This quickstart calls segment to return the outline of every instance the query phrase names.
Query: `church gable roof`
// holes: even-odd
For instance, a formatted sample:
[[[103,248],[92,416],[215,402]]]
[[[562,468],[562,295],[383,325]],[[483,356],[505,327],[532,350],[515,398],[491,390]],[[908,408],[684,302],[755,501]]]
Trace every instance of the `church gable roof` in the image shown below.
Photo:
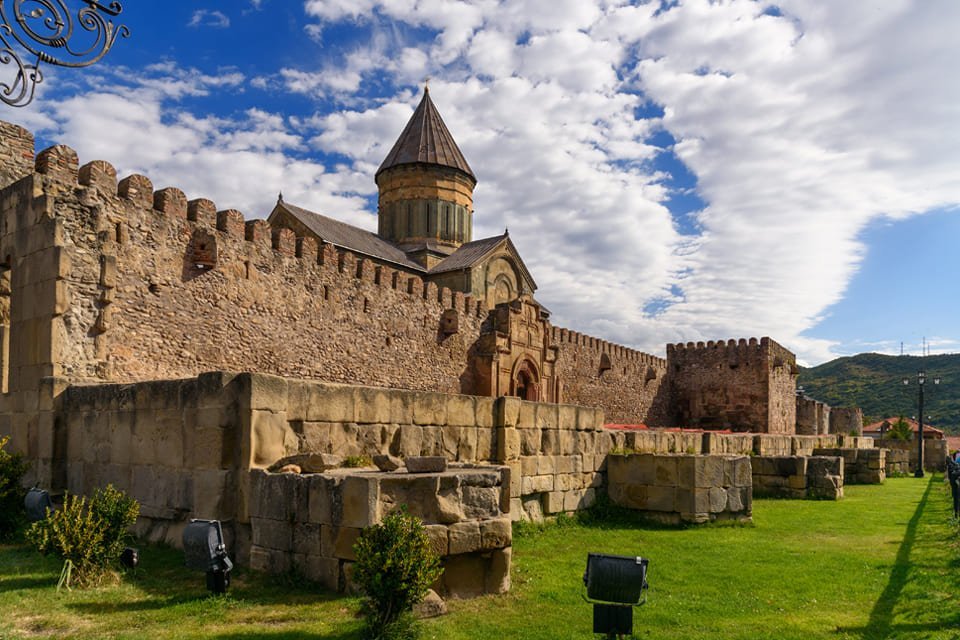
[[[526,279],[532,290],[536,290],[536,284],[512,242],[507,231],[504,234],[481,239],[461,245],[455,252],[436,265],[429,271],[429,275],[433,275],[477,266],[502,246],[506,249],[515,263],[522,277]]]
[[[408,258],[403,251],[371,232],[299,207],[279,201],[270,216],[272,220],[281,212],[293,217],[315,234],[318,238],[324,242],[381,260],[395,264],[409,270],[423,272],[425,268]]]
[[[424,163],[451,167],[461,171],[476,181],[476,178],[429,96],[429,90],[425,88],[423,98],[398,139],[377,171],[378,175],[385,170],[403,164]]]

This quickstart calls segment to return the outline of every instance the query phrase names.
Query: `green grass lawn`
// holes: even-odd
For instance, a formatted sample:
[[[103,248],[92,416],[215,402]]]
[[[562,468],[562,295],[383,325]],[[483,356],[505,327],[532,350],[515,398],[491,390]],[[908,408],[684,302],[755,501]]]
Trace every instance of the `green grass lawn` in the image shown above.
[[[506,596],[450,602],[451,615],[424,623],[425,639],[590,638],[592,610],[581,598],[581,580],[587,551],[650,557],[648,604],[635,612],[635,636],[642,638],[844,639],[925,638],[960,639],[960,539],[956,522],[952,522],[949,491],[939,475],[925,479],[892,479],[882,486],[850,486],[840,502],[758,500],[754,504],[754,525],[668,529],[621,521],[600,525],[563,524],[525,532],[514,539],[513,591]],[[179,551],[151,547],[142,549],[142,567],[121,584],[91,590],[56,593],[55,587],[60,567],[23,547],[4,546],[0,548],[0,638],[180,638],[296,640],[357,637],[356,600],[334,596],[296,582],[237,571],[228,598],[207,598],[201,574],[183,570]]]

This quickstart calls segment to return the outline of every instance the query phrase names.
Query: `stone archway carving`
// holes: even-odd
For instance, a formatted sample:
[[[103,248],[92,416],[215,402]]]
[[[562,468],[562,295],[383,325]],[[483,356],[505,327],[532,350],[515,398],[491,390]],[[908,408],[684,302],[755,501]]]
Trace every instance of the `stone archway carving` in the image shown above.
[[[529,358],[522,358],[517,361],[511,381],[511,395],[519,397],[524,400],[535,401],[541,401],[541,382],[539,373],[535,364]]]

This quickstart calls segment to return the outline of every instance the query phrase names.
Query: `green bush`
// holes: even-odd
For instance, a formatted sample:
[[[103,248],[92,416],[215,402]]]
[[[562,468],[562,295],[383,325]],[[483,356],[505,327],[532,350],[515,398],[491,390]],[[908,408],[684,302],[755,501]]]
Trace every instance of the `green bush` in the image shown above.
[[[412,615],[412,607],[420,602],[442,571],[439,558],[432,549],[421,521],[408,513],[405,507],[385,517],[381,523],[364,529],[354,547],[357,559],[354,568],[354,579],[364,596],[361,611],[365,618],[364,638],[371,640],[397,640],[415,638],[418,634]]]
[[[13,537],[20,529],[25,520],[24,500],[26,492],[22,485],[22,479],[29,466],[20,453],[12,454],[3,449],[9,441],[9,437],[1,437],[0,442],[0,539],[7,539]]]
[[[53,554],[65,561],[65,568],[71,568],[67,574],[81,586],[96,584],[119,565],[119,557],[130,537],[128,530],[135,522],[139,512],[139,503],[109,484],[105,489],[98,489],[88,501],[84,496],[66,495],[62,508],[50,513],[47,518],[31,525],[27,533],[27,540],[42,554]]]

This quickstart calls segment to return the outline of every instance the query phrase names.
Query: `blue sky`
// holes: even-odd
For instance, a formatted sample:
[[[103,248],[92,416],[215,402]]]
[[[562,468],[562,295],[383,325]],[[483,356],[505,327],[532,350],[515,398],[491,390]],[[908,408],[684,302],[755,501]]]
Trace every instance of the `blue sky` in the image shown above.
[[[125,2],[120,21],[132,30],[102,62],[80,71],[48,68],[35,103],[26,109],[3,108],[3,118],[35,130],[40,146],[60,141],[76,148],[82,161],[108,160],[123,174],[145,173],[157,188],[171,186],[262,218],[282,190],[287,201],[375,230],[374,172],[413,110],[427,76],[435,102],[480,180],[475,196],[475,238],[507,228],[540,287],[536,297],[552,311],[554,323],[662,355],[666,342],[770,335],[810,364],[864,351],[919,353],[924,336],[935,353],[959,351],[956,238],[960,237],[960,89],[955,70],[960,44],[950,31],[960,20],[960,4],[952,0],[864,0],[849,4],[813,0],[637,3],[620,0],[226,0],[194,3]]]

